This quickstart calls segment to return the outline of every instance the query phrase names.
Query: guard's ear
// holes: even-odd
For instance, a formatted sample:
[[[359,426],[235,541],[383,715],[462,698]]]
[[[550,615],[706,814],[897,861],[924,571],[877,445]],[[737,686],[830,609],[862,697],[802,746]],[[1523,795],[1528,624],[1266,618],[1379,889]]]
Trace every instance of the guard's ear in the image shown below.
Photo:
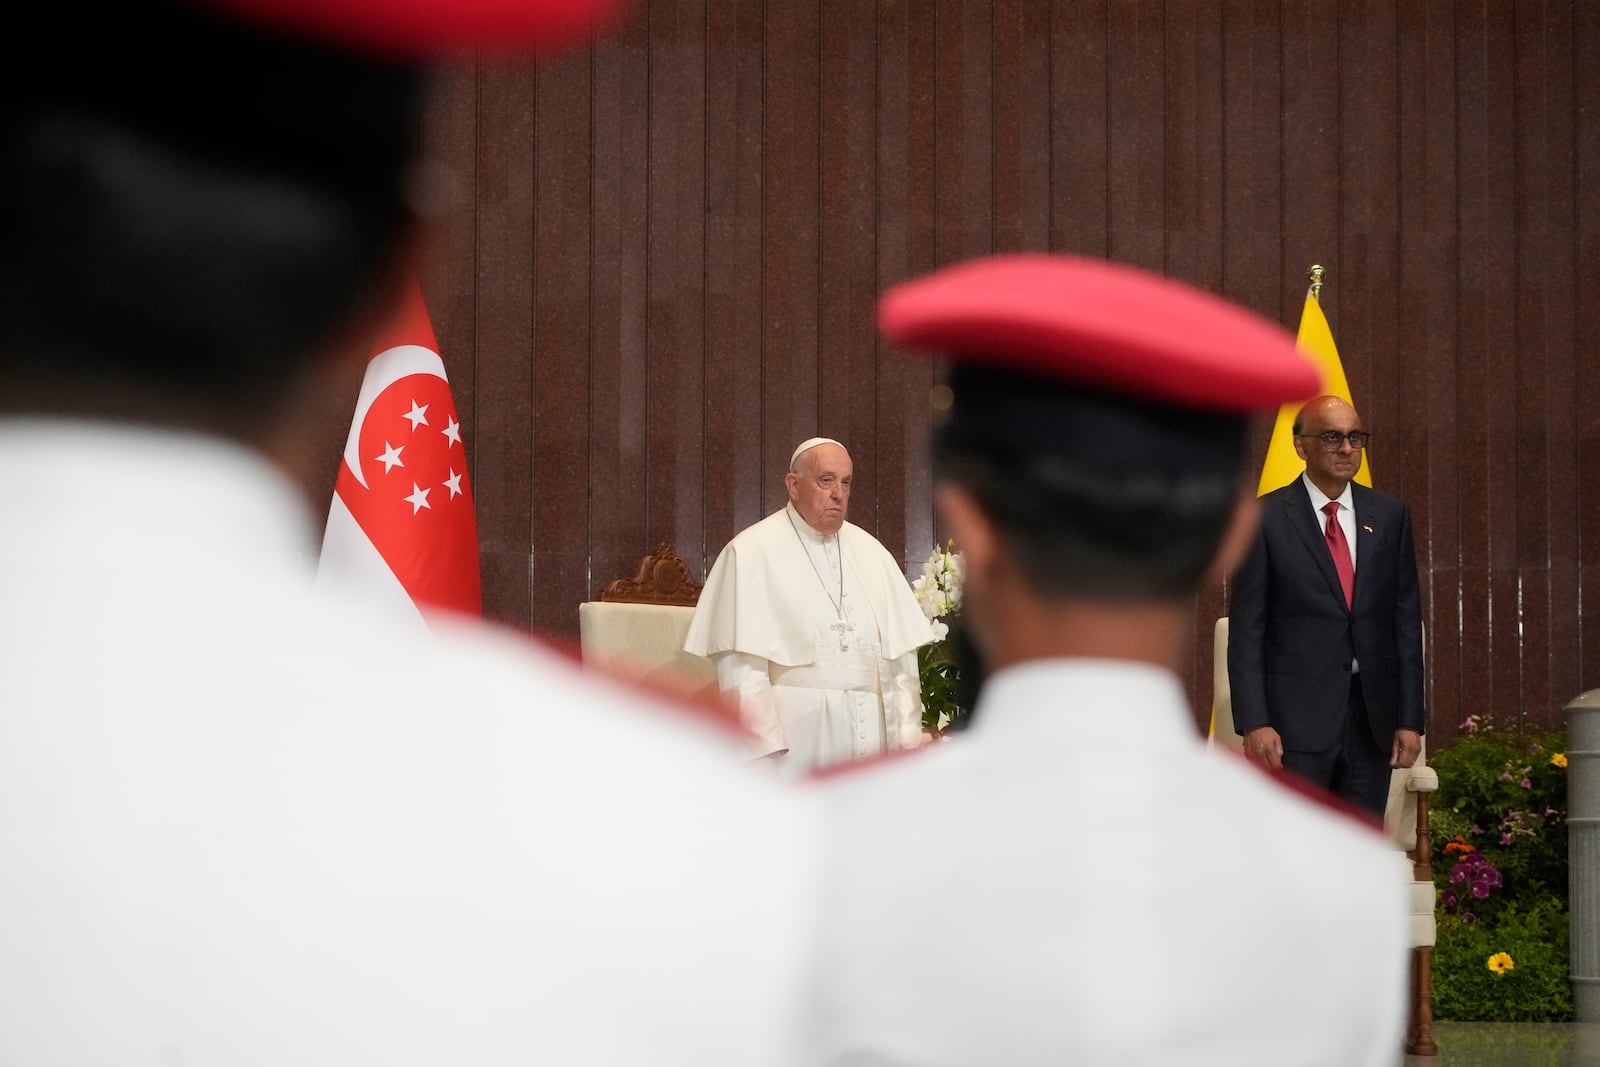
[[[946,482],[937,489],[934,499],[937,509],[962,555],[964,572],[968,575],[988,573],[995,562],[999,547],[996,529],[973,497],[964,487]]]

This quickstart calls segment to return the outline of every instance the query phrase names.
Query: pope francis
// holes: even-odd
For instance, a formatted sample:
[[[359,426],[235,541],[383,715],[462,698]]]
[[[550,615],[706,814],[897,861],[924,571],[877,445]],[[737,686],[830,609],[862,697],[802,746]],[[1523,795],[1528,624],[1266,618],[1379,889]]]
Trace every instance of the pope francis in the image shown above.
[[[803,442],[794,450],[786,478],[788,501],[783,508],[742,531],[723,549],[711,570],[685,640],[685,651],[712,659],[721,691],[737,700],[742,721],[753,736],[753,756],[775,760],[787,774],[800,775],[819,767],[920,744],[924,734],[916,649],[934,637],[891,553],[867,532],[845,520],[854,468],[847,450],[836,440],[818,437]]]

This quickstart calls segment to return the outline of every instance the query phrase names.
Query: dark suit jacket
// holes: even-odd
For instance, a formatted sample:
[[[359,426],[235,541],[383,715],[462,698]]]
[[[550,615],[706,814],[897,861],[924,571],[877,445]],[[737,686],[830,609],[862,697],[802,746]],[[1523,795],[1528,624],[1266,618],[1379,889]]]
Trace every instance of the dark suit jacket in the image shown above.
[[[1232,580],[1227,661],[1235,727],[1242,734],[1255,726],[1272,725],[1288,750],[1323,751],[1337,743],[1348,700],[1351,662],[1355,658],[1374,741],[1388,753],[1397,727],[1424,731],[1423,668],[1419,590],[1409,507],[1398,499],[1352,483],[1356,531],[1353,606],[1347,608],[1333,562],[1302,477],[1292,483],[1263,497],[1261,523],[1253,549]]]

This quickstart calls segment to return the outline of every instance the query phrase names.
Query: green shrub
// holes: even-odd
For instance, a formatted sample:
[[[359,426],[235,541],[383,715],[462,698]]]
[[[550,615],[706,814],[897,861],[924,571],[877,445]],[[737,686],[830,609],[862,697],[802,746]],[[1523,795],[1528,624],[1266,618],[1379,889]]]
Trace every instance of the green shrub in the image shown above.
[[[1569,977],[1568,914],[1562,901],[1552,895],[1526,908],[1513,901],[1503,908],[1493,924],[1441,920],[1432,968],[1434,1011],[1437,1018],[1461,1021],[1564,1021],[1573,1018],[1573,996]],[[1504,952],[1512,964],[1500,974],[1490,967],[1490,959]]]
[[[1538,734],[1501,733],[1488,721],[1473,717],[1462,725],[1466,733],[1429,758],[1441,782],[1431,804],[1434,876],[1437,892],[1438,941],[1432,971],[1436,1016],[1443,1019],[1489,1021],[1552,1020],[1570,1018],[1568,891],[1565,734],[1559,730]],[[1489,958],[1504,951],[1515,963],[1501,975],[1488,966]]]
[[[1478,850],[1504,879],[1504,899],[1533,899],[1550,892],[1564,897],[1568,890],[1567,866],[1565,736],[1560,730],[1538,735],[1503,733],[1472,718],[1473,727],[1449,748],[1429,757],[1441,784],[1431,804],[1436,881],[1446,890],[1449,873],[1468,848]]]

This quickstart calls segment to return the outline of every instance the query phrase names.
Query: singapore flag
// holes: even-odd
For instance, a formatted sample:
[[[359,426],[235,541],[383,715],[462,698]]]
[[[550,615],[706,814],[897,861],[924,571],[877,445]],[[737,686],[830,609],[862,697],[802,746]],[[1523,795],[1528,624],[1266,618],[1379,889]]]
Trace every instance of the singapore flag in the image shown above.
[[[461,430],[434,333],[418,286],[413,282],[395,323],[377,345],[365,374],[337,479],[318,566],[318,584],[351,587],[397,617],[425,624],[426,616],[435,609],[481,616],[481,581],[474,506]]]

